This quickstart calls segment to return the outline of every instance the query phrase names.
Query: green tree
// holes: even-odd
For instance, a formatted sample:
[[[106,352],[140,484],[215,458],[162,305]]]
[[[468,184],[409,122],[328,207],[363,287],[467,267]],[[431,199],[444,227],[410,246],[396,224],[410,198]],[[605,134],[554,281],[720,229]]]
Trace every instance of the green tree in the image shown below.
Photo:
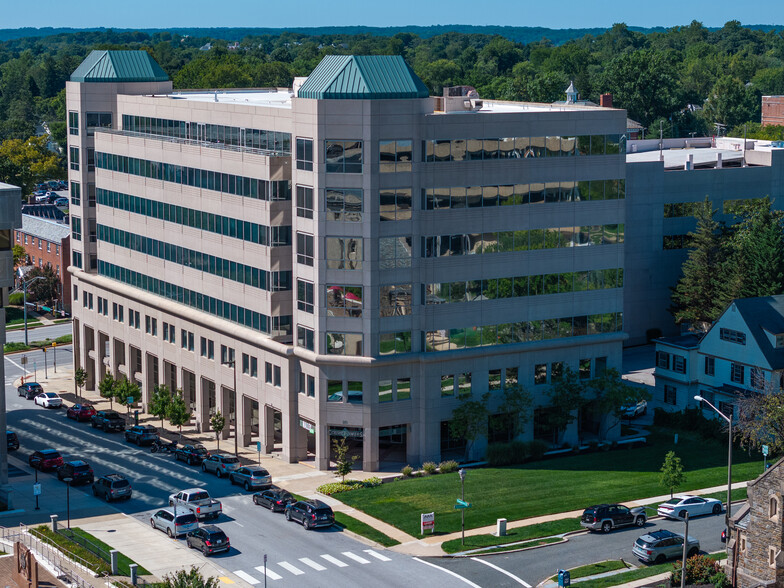
[[[26,261],[26,253],[25,249],[21,245],[15,244],[12,249],[13,263],[15,267],[20,265]]]
[[[516,384],[512,385],[504,386],[502,392],[502,399],[498,409],[498,413],[494,415],[495,425],[509,432],[510,439],[514,439],[523,433],[525,424],[530,421],[533,402],[532,396],[522,385]]]
[[[561,434],[565,431],[567,427],[577,419],[580,408],[586,404],[586,385],[579,377],[578,373],[567,366],[564,371],[563,375],[553,382],[546,393],[550,399],[546,419],[547,424],[552,430],[555,444],[557,444]]]
[[[679,457],[677,457],[674,451],[670,451],[665,455],[665,460],[661,468],[660,484],[669,490],[672,499],[674,491],[686,481],[686,477],[683,471],[683,466]]]
[[[210,419],[210,426],[215,434],[217,446],[218,450],[219,450],[220,437],[226,423],[225,418],[220,411],[216,411],[216,412]]]
[[[714,219],[715,212],[707,196],[702,204],[693,204],[692,211],[697,220],[697,230],[690,234],[692,248],[682,268],[682,275],[672,292],[672,305],[669,309],[678,323],[688,322],[705,331],[723,310],[722,296],[725,289],[724,278],[719,271],[725,258],[725,251],[720,234],[720,226]]]
[[[460,403],[453,411],[449,426],[451,437],[466,440],[465,458],[469,459],[471,447],[478,438],[487,434],[489,410],[488,409],[489,393],[485,393],[480,399],[473,399],[469,396],[462,397]]]
[[[768,445],[772,454],[784,454],[784,392],[776,387],[768,385],[766,390],[759,394],[752,394],[740,396],[737,401],[738,408],[736,421],[733,422],[733,431],[742,444],[749,447],[759,449],[763,445]]]
[[[628,384],[623,379],[619,371],[613,368],[609,368],[588,383],[588,389],[593,392],[594,398],[598,409],[598,413],[602,415],[603,425],[601,429],[605,438],[609,431],[620,423],[626,412],[627,407],[634,405],[642,400],[648,401],[652,398],[651,394],[642,388]],[[608,419],[613,423],[607,426]]]
[[[723,75],[715,83],[709,94],[702,114],[709,123],[718,123],[730,127],[749,121],[759,119],[760,100],[754,91],[749,88],[740,80],[729,75]]]
[[[21,187],[23,195],[30,194],[34,185],[43,180],[64,176],[64,171],[60,164],[59,157],[47,149],[48,135],[41,136],[33,136],[25,140],[19,139],[8,139],[0,144],[0,161],[7,159],[17,175],[7,183],[13,183]],[[6,181],[5,177],[0,177],[0,181]],[[0,170],[4,166],[0,165]]]
[[[131,404],[138,402],[141,398],[141,390],[139,386],[136,382],[132,382],[123,376],[115,382],[114,389],[114,398],[120,405],[125,406],[129,413]],[[128,404],[128,397],[133,399],[132,403]]]
[[[151,414],[161,420],[161,429],[164,429],[164,419],[167,415],[172,401],[172,393],[166,385],[156,385],[153,390],[147,410]]]
[[[334,458],[336,465],[336,469],[337,475],[341,475],[342,481],[345,481],[345,477],[351,473],[355,462],[360,457],[355,455],[351,456],[348,455],[349,449],[347,442],[345,438],[338,439],[332,439],[332,445]]]
[[[116,380],[114,378],[111,374],[107,372],[99,383],[98,387],[99,389],[99,395],[103,398],[110,400],[110,407],[113,408],[114,395],[114,389],[116,384]]]
[[[87,373],[84,368],[80,367],[75,370],[74,375],[74,384],[78,387],[79,391],[79,397],[81,397],[82,389],[85,384],[87,380]]]
[[[205,578],[199,570],[195,567],[191,567],[189,571],[183,570],[179,570],[166,575],[163,579],[162,588],[219,588],[220,583],[218,579],[213,577],[209,577]]]
[[[182,390],[178,389],[171,399],[167,412],[167,418],[172,426],[178,427],[180,439],[182,438],[181,426],[190,422],[191,412],[187,404],[184,399]]]
[[[54,270],[51,266],[46,266],[42,268],[37,267],[33,269],[25,276],[25,280],[29,282],[33,278],[39,277],[43,278],[30,284],[28,288],[27,298],[28,302],[36,302],[51,307],[55,306],[54,302],[60,299],[60,280]]]

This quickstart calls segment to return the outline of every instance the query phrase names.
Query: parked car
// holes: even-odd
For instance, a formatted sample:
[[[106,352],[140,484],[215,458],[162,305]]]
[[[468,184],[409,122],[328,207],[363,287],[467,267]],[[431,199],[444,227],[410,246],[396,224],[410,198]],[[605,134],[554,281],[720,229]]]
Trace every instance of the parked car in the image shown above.
[[[284,512],[287,505],[296,502],[296,499],[287,491],[280,489],[267,489],[253,495],[253,500],[254,504],[267,507],[274,512]]]
[[[640,507],[630,508],[620,504],[603,504],[590,507],[584,510],[580,523],[582,527],[592,531],[601,531],[608,534],[612,529],[619,527],[635,525],[639,527],[643,527],[647,520],[644,507]]]
[[[108,502],[119,498],[130,499],[132,496],[132,487],[129,481],[121,474],[114,473],[102,476],[93,483],[92,490],[94,496],[102,496]]]
[[[86,421],[91,419],[96,413],[95,408],[89,404],[75,404],[67,409],[66,417],[79,421]]]
[[[44,449],[33,452],[29,457],[28,462],[30,466],[41,471],[54,470],[63,465],[63,460],[59,452],[53,449]]]
[[[29,382],[23,384],[18,387],[18,395],[24,397],[28,400],[34,399],[38,395],[44,392],[44,391],[41,385],[35,382]]]
[[[41,406],[45,408],[52,408],[59,409],[63,404],[62,398],[58,394],[54,392],[44,392],[37,395],[34,400],[35,404]]]
[[[101,410],[91,417],[91,426],[94,428],[101,428],[105,431],[111,430],[122,431],[125,429],[125,422],[122,416],[118,412],[111,410]]]
[[[54,200],[53,204],[59,208],[68,208],[70,204],[69,199],[65,197],[59,197]]]
[[[176,515],[173,509],[160,509],[151,516],[150,521],[152,528],[166,532],[169,537],[176,537],[185,534],[198,528],[198,522],[195,515],[189,511],[180,510]]]
[[[660,564],[671,558],[681,558],[683,554],[683,535],[674,533],[668,530],[660,529],[639,537],[632,546],[633,552],[642,562]],[[700,545],[698,540],[689,535],[687,547],[687,557],[691,557],[699,553]]]
[[[713,498],[705,498],[697,496],[684,495],[682,496],[677,496],[659,505],[658,510],[658,514],[664,517],[676,519],[684,519],[687,511],[690,518],[701,515],[712,514],[718,514],[722,512],[722,502]]]
[[[47,202],[49,197],[49,193],[45,191],[45,193],[33,196],[36,203],[43,203]]]
[[[221,529],[214,525],[206,525],[187,533],[186,538],[186,543],[189,548],[200,549],[205,557],[212,554],[230,550],[230,543],[229,539]]]
[[[626,406],[622,408],[623,413],[624,417],[630,419],[639,416],[647,414],[647,400],[643,399],[635,403]]]
[[[17,434],[12,431],[7,431],[7,450],[15,450],[19,449],[20,445]]]
[[[271,476],[266,469],[254,466],[244,466],[229,474],[229,481],[233,484],[242,485],[246,491],[258,488],[269,488],[272,484]]]
[[[157,432],[157,428],[151,425],[134,425],[125,431],[125,437],[126,441],[134,443],[139,446],[144,445],[150,445],[159,439]]]
[[[334,515],[332,509],[324,503],[318,500],[309,500],[305,501],[298,501],[287,505],[285,509],[285,516],[288,521],[296,521],[301,523],[306,530],[319,527],[328,527],[334,525]]]
[[[210,454],[202,463],[202,470],[205,472],[213,472],[219,478],[230,473],[240,468],[239,458],[224,454]]]
[[[72,478],[71,484],[86,483],[92,484],[94,481],[94,472],[87,462],[80,460],[76,460],[72,461],[66,462],[57,469],[57,478],[62,481],[66,478]]]
[[[199,488],[190,488],[169,496],[169,505],[174,507],[179,506],[189,510],[199,519],[214,518],[218,518],[222,512],[222,504],[219,500],[212,499],[206,490]]]
[[[175,460],[185,461],[189,465],[200,465],[209,454],[205,447],[199,443],[194,445],[187,445],[178,448],[175,452]]]

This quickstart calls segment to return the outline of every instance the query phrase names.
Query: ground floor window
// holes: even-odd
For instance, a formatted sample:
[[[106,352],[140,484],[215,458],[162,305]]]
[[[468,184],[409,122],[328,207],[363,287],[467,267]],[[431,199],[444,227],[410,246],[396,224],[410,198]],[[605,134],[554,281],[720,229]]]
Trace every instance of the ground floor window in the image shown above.
[[[677,401],[676,389],[674,386],[666,385],[664,387],[664,400],[663,398],[665,404],[676,405]]]

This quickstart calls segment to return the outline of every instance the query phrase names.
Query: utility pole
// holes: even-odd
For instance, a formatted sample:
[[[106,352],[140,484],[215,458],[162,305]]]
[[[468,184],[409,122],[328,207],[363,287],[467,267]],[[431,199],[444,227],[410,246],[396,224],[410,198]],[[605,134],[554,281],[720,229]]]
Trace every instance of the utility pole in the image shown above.
[[[689,518],[689,514],[686,510],[684,519],[685,525],[685,531],[683,545],[682,563],[681,580],[681,588],[685,588],[686,584],[685,582],[686,578],[686,563],[688,548],[688,536]]]

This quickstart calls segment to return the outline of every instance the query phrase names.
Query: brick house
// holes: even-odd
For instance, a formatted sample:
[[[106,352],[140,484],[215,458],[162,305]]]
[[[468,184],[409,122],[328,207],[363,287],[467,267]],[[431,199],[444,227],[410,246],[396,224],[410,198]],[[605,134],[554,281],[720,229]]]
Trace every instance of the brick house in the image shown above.
[[[756,479],[748,484],[748,502],[731,518],[726,573],[736,588],[750,588],[758,586],[784,587],[784,516],[782,516],[782,495],[784,491],[784,459],[781,459]]]
[[[22,246],[27,254],[26,265],[40,268],[51,266],[60,279],[60,292],[58,303],[58,310],[62,310],[70,314],[71,310],[71,277],[67,270],[70,259],[70,245],[71,231],[68,225],[32,215],[22,214],[22,228],[14,231],[14,244]]]
[[[762,114],[761,118],[762,126],[773,125],[784,125],[784,96],[778,95],[780,96],[762,96]]]

